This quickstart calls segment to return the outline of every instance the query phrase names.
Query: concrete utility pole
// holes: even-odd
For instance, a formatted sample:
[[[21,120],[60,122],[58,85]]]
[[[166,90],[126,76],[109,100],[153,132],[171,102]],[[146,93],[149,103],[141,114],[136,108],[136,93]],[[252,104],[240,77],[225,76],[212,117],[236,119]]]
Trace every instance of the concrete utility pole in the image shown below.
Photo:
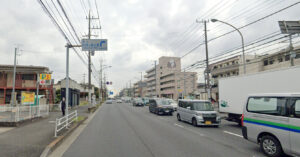
[[[99,79],[100,79],[99,93],[99,100],[101,96],[101,99],[103,99],[103,94],[102,81],[102,58],[100,61],[100,75],[99,73],[100,77]]]
[[[155,71],[155,97],[157,97],[157,78],[156,65],[156,61],[154,61]]]
[[[14,63],[13,78],[13,88],[11,96],[11,102],[12,102],[11,106],[16,106],[16,100],[15,91],[15,87],[16,73],[16,61],[17,49],[19,48],[15,48],[14,59]]]
[[[291,66],[294,66],[294,60],[295,56],[292,56],[296,54],[293,52],[292,38],[292,34],[289,34],[289,43],[290,41],[289,46],[290,56],[290,60]]]
[[[90,105],[91,103],[91,92],[92,88],[91,83],[91,71],[92,73],[91,66],[91,55],[92,51],[89,51],[88,54],[88,90],[89,88],[88,99]],[[91,35],[91,30],[94,29],[102,29],[98,27],[97,28],[95,27],[91,28],[91,20],[100,19],[98,18],[91,17],[90,13],[90,9],[89,11],[88,20],[88,39],[91,39],[92,33]]]
[[[206,87],[208,90],[207,89],[208,93],[208,97],[210,101],[211,99],[211,89],[210,82],[209,73],[210,75],[209,64],[208,49],[207,33],[207,22],[209,22],[205,20],[201,21],[196,20],[197,23],[204,23],[204,28],[205,38],[205,42],[206,58]]]
[[[69,48],[72,46],[68,44],[66,46],[66,86],[65,90],[66,110],[66,116],[67,114],[66,118],[67,116],[66,120],[66,124],[68,127],[68,114],[69,98]]]
[[[185,75],[186,73],[184,68],[184,89],[183,99],[185,99],[186,93],[186,80],[185,79],[186,79]]]

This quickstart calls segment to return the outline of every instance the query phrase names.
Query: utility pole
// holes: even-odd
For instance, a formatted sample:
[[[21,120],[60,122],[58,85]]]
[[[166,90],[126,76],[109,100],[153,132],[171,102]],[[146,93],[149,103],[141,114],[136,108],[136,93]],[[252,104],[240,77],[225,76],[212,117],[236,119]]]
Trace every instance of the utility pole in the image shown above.
[[[85,84],[85,78],[86,74],[84,72],[83,77],[83,84]]]
[[[156,61],[154,61],[155,71],[155,97],[157,97],[157,78],[156,65]]]
[[[206,79],[206,87],[208,90],[207,89],[208,93],[207,93],[208,95],[208,99],[211,100],[211,92],[210,79],[209,75],[210,73],[209,64],[208,49],[207,33],[207,22],[209,21],[205,20],[200,21],[196,20],[197,23],[204,23],[204,27],[205,41],[206,58],[206,77],[205,75]]]
[[[91,55],[92,51],[88,51],[88,90],[89,88],[88,99],[90,105],[91,103],[91,88],[92,90],[91,81],[91,71],[92,73],[91,66]],[[98,27],[97,28],[93,27],[92,29],[91,24],[91,20],[100,19],[98,18],[91,17],[90,13],[90,9],[89,11],[88,20],[88,39],[91,39],[92,33],[91,35],[91,30],[94,29],[102,29]]]
[[[15,48],[14,59],[14,63],[13,78],[13,90],[11,96],[11,101],[12,99],[11,103],[12,102],[11,106],[15,106],[16,104],[15,88],[16,73],[16,61],[17,49],[19,48]]]
[[[289,45],[290,57],[290,62],[291,66],[294,66],[294,60],[295,56],[293,55],[296,55],[295,52],[293,52],[292,38],[292,34],[289,34],[289,43],[290,41]]]
[[[186,76],[185,68],[184,71],[184,92],[183,99],[185,99],[186,93],[186,81],[185,78],[186,80],[185,74]]]
[[[103,89],[102,84],[103,86],[102,79],[102,60],[100,60],[100,83],[99,90],[100,88],[99,95],[99,100],[101,95],[102,100],[103,98]]]

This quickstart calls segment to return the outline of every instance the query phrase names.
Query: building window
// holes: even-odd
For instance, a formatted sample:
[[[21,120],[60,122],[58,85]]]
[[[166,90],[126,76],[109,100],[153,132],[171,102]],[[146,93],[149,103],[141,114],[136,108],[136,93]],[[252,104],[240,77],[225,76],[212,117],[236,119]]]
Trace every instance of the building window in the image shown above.
[[[35,80],[35,78],[34,74],[23,74],[22,76],[22,80]]]
[[[237,72],[232,72],[233,75],[237,74],[235,73]]]
[[[234,63],[236,62],[232,61],[232,65],[236,64]]]
[[[285,61],[289,61],[290,59],[290,55],[286,55],[285,57]]]
[[[230,73],[227,73],[227,76],[230,76]]]
[[[221,68],[222,68],[222,64],[218,66],[220,67]]]
[[[249,58],[247,61],[246,59],[246,62],[250,62]]]
[[[270,60],[269,63],[270,65],[274,63],[274,60]]]
[[[296,54],[296,58],[295,56],[296,59],[300,58],[300,53]]]
[[[227,66],[229,66],[229,62],[228,61]]]
[[[220,77],[223,77],[223,74],[220,74]]]
[[[215,65],[213,69],[217,69],[217,65],[216,67]]]
[[[268,60],[264,60],[264,66],[267,66],[268,64]]]
[[[283,62],[283,58],[281,56],[279,59],[278,57],[278,62]]]

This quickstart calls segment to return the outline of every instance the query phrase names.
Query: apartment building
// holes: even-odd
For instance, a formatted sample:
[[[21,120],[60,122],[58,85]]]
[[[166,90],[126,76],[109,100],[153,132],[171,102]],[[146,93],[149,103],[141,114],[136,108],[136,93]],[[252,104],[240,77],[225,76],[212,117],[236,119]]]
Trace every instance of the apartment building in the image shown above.
[[[295,52],[294,56],[292,55],[291,57],[289,48],[280,50],[280,51],[270,54],[263,55],[257,56],[253,59],[247,64],[246,69],[247,74],[259,72],[268,70],[284,68],[289,67],[295,65],[295,66],[300,65],[300,45],[299,47],[295,47],[293,51]]]
[[[294,56],[291,57],[289,48],[280,50],[280,51],[271,54],[259,55],[247,55],[245,56],[246,62],[246,74],[248,74],[275,69],[285,68],[290,66],[295,65],[295,66],[300,65],[300,47],[295,47],[293,51],[295,52]],[[214,100],[218,101],[219,96],[218,91],[218,80],[222,78],[230,77],[239,75],[244,74],[244,68],[242,62],[242,56],[234,56],[236,57],[227,58],[225,59],[209,65],[210,71],[211,71],[212,97]]]
[[[218,80],[222,78],[230,77],[239,75],[239,74],[243,73],[243,68],[242,59],[243,61],[242,55],[238,55],[240,56],[236,56],[228,58],[225,59],[211,64],[209,66],[211,77],[211,95],[213,99],[217,101],[219,99],[218,86]],[[246,64],[248,64],[251,60],[255,58],[255,56],[253,55],[245,55]]]
[[[37,88],[37,82],[38,74],[42,74],[46,73],[50,74],[51,72],[48,67],[36,66],[31,66],[17,65],[16,68],[16,76],[15,83],[16,99],[18,104],[20,104],[21,100],[21,92],[24,91],[36,92]],[[10,104],[13,86],[13,72],[14,66],[12,65],[0,65],[0,104],[2,105],[6,104]],[[47,99],[47,103],[53,103],[54,99],[53,86],[53,84],[52,84],[48,86],[43,85],[39,85],[39,95],[45,95],[46,99]]]
[[[196,91],[197,74],[194,72],[181,72],[181,61],[179,57],[168,57],[164,56],[159,58],[158,63],[156,66],[146,71],[147,74],[145,76],[147,84],[147,95],[145,96],[152,97],[165,97],[170,98],[177,99],[180,97],[186,96],[192,94]]]
[[[133,86],[134,90],[134,96],[137,97],[145,97],[147,93],[147,82],[145,81],[139,81],[135,83],[134,84],[134,88]]]

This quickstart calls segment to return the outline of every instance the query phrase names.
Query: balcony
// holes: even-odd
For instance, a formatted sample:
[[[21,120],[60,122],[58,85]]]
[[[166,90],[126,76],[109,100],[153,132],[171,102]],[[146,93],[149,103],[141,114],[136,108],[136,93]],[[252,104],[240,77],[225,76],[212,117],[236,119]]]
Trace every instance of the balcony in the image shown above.
[[[239,70],[239,64],[234,64],[236,65],[231,65],[219,68],[213,69],[211,71],[212,76],[213,75],[217,75],[221,73],[226,73],[226,72]]]

